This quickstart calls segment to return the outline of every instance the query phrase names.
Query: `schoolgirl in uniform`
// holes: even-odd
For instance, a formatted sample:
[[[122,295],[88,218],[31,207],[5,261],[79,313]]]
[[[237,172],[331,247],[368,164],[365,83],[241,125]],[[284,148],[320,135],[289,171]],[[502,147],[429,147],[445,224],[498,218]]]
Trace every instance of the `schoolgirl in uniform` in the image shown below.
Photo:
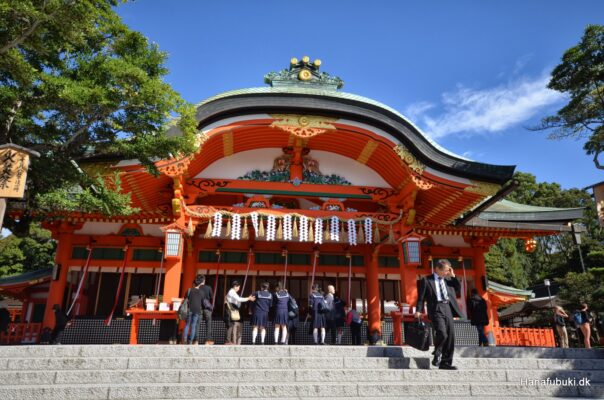
[[[320,293],[318,284],[313,284],[311,289],[311,293],[309,297],[309,308],[312,314],[313,338],[315,344],[319,344],[319,329],[321,336],[321,340],[320,344],[323,345],[325,340],[325,328],[326,324],[325,319],[323,301],[324,303],[324,298],[322,293]]]
[[[279,337],[280,331],[282,331],[281,338],[281,344],[286,344],[288,320],[288,305],[290,297],[289,293],[279,283],[275,286],[274,301],[275,306],[274,329],[274,340],[275,344],[279,344]]]
[[[261,285],[261,290],[257,291],[253,296],[256,298],[254,305],[251,323],[253,327],[252,332],[252,344],[256,343],[258,332],[260,329],[260,334],[261,344],[265,344],[266,329],[268,322],[268,314],[273,302],[273,295],[268,291],[269,287],[269,283],[264,281]]]

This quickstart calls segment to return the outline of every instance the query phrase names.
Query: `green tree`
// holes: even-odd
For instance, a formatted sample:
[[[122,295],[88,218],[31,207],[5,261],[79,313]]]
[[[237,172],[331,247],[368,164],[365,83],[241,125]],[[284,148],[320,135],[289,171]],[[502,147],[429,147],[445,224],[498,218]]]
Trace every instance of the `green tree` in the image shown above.
[[[604,25],[588,25],[579,44],[567,50],[562,57],[562,61],[553,71],[548,87],[563,93],[569,96],[569,102],[554,115],[544,118],[539,129],[554,129],[549,137],[555,139],[571,137],[587,139],[584,148],[588,155],[592,155],[595,166],[600,169],[604,169],[598,158],[604,147]]]
[[[518,287],[530,286],[542,282],[544,278],[563,279],[569,271],[578,272],[582,270],[577,246],[573,243],[571,235],[565,233],[557,235],[546,236],[537,238],[537,249],[532,253],[526,253],[524,249],[524,241],[520,239],[502,239],[486,253],[487,270],[490,278],[496,281]],[[602,231],[597,222],[595,204],[588,192],[574,188],[570,189],[562,189],[558,183],[537,182],[534,175],[518,171],[513,178],[519,182],[518,188],[507,196],[507,200],[523,204],[545,207],[572,208],[577,207],[585,207],[585,216],[580,222],[586,226],[588,232],[584,236],[581,249],[584,256],[593,253],[593,257],[585,257],[587,268],[598,267],[602,265],[597,258],[598,251],[604,251]]]
[[[91,157],[108,157],[137,158],[154,173],[153,159],[188,154],[194,150],[196,126],[193,107],[185,102],[162,78],[167,74],[166,55],[139,33],[129,29],[114,11],[118,0],[0,0],[0,143],[12,142],[39,151],[42,157],[33,160],[29,174],[25,210],[18,220],[7,218],[6,224],[15,234],[25,235],[32,218],[31,210],[42,208],[48,211],[77,208],[90,212],[127,215],[137,211],[131,208],[129,195],[119,195],[119,180],[86,175],[73,163]],[[176,116],[181,135],[166,135],[166,125]]]
[[[604,292],[604,287],[601,274],[594,274],[589,271],[585,273],[570,272],[564,277],[560,291],[558,292],[558,296],[573,307],[577,307],[582,303],[587,303],[592,310],[599,311],[604,311],[604,304],[601,300]]]
[[[43,229],[37,223],[33,223],[30,227],[27,237],[22,238],[12,235],[0,239],[0,277],[13,275],[21,273],[45,268],[53,266],[55,257],[56,243],[51,237],[51,233],[47,230]]]

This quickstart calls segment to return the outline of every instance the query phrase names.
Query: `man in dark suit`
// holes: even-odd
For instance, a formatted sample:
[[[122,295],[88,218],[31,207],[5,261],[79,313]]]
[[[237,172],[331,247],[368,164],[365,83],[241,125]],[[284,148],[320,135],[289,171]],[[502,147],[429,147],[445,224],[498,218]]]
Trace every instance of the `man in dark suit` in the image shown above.
[[[424,307],[424,302],[427,302],[428,314],[436,334],[434,342],[435,349],[432,364],[440,369],[444,369],[453,370],[457,368],[452,365],[455,341],[453,319],[455,317],[462,317],[463,313],[460,308],[455,297],[461,292],[461,286],[459,282],[456,278],[450,262],[444,258],[438,261],[433,274],[425,277],[420,281],[419,294],[417,303],[415,316],[421,319],[421,311]]]

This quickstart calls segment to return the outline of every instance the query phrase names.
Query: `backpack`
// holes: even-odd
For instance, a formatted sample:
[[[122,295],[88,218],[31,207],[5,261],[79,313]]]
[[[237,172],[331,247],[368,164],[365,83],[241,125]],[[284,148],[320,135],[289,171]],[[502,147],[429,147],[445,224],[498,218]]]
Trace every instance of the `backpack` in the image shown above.
[[[575,311],[573,315],[573,318],[575,322],[577,325],[581,325],[585,323],[587,321],[584,321],[582,313],[579,311]]]
[[[329,313],[331,310],[331,308],[329,304],[326,300],[325,298],[320,302],[319,303],[319,312],[322,313]]]
[[[288,302],[288,315],[290,318],[294,318],[298,315],[299,311],[299,308],[294,298],[290,296]]]
[[[186,320],[188,316],[189,312],[189,299],[190,289],[189,289],[186,296],[178,310],[178,315],[179,319],[184,320]]]

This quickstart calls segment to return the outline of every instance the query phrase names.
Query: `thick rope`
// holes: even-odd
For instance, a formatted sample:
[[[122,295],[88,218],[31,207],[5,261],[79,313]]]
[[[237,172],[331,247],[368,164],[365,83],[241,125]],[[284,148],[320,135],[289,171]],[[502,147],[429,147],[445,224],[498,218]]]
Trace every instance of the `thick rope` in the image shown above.
[[[81,278],[75,295],[71,305],[67,311],[67,315],[71,315],[70,314],[78,299],[80,295],[83,284],[87,276],[93,251],[92,246],[88,246],[88,255],[85,264],[83,268],[83,273]]]
[[[115,311],[119,302],[123,280],[125,274],[125,270],[127,261],[127,255],[128,245],[126,245],[124,249],[124,260],[121,268],[121,272],[119,281],[112,309],[109,315],[104,322],[105,326],[109,326],[112,320]]]
[[[250,269],[252,257],[253,257],[253,252],[251,248],[250,249],[248,253],[248,260],[247,267],[243,282],[241,291],[241,295],[243,298],[243,293],[245,289],[245,287],[248,277]]]
[[[215,307],[215,303],[216,299],[217,288],[219,277],[219,270],[221,258],[221,253],[219,250],[218,254],[217,267],[214,285],[213,290],[213,299],[212,304],[213,308]]]

